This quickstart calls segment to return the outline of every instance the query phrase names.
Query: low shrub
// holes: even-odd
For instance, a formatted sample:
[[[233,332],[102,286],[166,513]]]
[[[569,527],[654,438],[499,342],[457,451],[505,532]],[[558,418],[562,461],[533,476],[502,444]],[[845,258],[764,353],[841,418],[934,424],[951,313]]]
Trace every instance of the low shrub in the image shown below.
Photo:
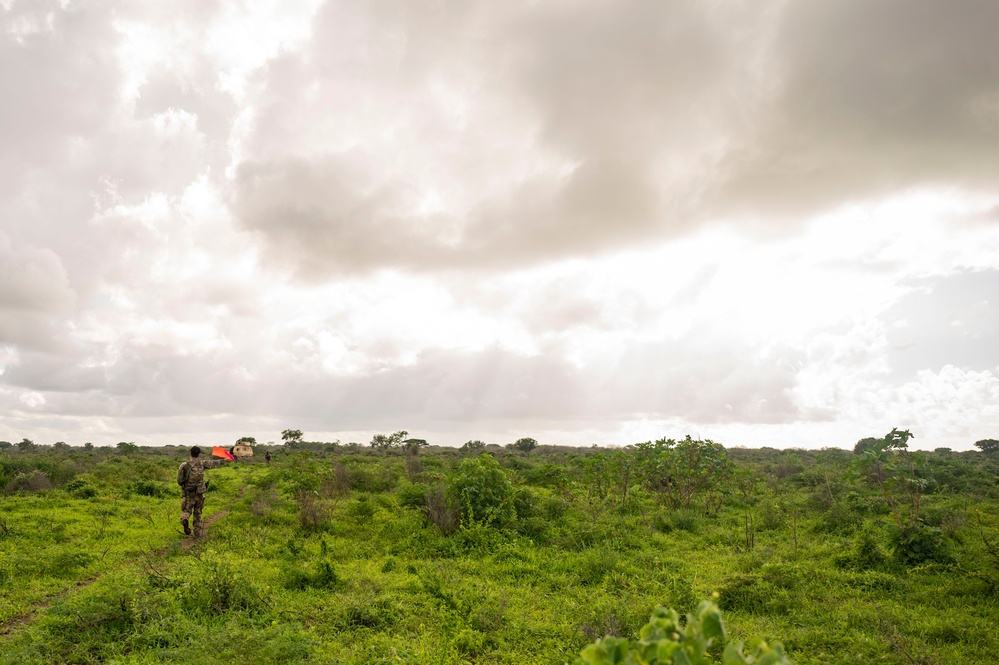
[[[757,527],[760,531],[773,531],[783,529],[787,523],[787,518],[786,511],[780,504],[773,500],[763,501],[761,505],[760,515]]]
[[[428,487],[420,483],[403,483],[400,487],[397,495],[400,505],[407,507],[418,509],[424,509],[427,504],[427,498]]]
[[[302,529],[309,532],[321,531],[326,528],[331,512],[327,504],[313,491],[299,490],[294,495],[299,507],[299,523]]]
[[[85,567],[91,563],[95,557],[90,553],[83,551],[66,551],[55,555],[48,559],[46,563],[46,567],[52,575],[59,577],[72,577],[78,569]]]
[[[444,488],[438,486],[430,489],[425,495],[426,501],[425,515],[428,521],[436,527],[441,534],[449,535],[457,531],[459,524],[459,511],[449,499]]]
[[[27,492],[35,492],[51,490],[53,486],[46,474],[38,470],[35,470],[30,473],[22,473],[15,476],[6,484],[5,491],[11,493],[22,491]]]
[[[699,511],[695,509],[682,509],[674,511],[657,513],[653,519],[653,526],[659,531],[663,533],[669,533],[675,531],[682,531],[693,534],[699,530],[702,518]]]
[[[73,497],[80,499],[87,499],[95,497],[98,493],[96,489],[89,484],[85,479],[77,478],[68,483],[65,488]]]
[[[893,545],[895,558],[898,563],[905,566],[914,566],[929,562],[947,563],[952,560],[944,542],[941,530],[920,524],[900,529],[893,534]]]
[[[463,522],[479,522],[499,526],[504,524],[515,517],[511,484],[497,461],[489,454],[483,454],[478,457],[464,460],[455,474],[451,477],[447,490],[448,497],[458,508]]]
[[[332,564],[322,559],[314,564],[311,571],[302,566],[293,566],[286,569],[282,576],[282,584],[286,589],[295,590],[302,590],[312,588],[334,590],[345,588],[345,582],[340,578]]]
[[[582,558],[576,568],[580,583],[587,586],[592,586],[600,583],[617,568],[620,557],[614,550],[601,548],[587,552]]]
[[[536,515],[538,511],[537,501],[535,496],[528,488],[522,488],[513,494],[513,503],[515,512],[518,519],[524,519],[532,517]]]
[[[133,483],[131,488],[134,493],[142,496],[155,497],[163,497],[166,493],[162,484],[156,481],[150,480],[140,480]]]
[[[358,522],[365,522],[370,520],[375,514],[377,510],[377,506],[376,502],[369,500],[365,497],[362,497],[355,502],[349,505],[347,509],[349,514]]]
[[[852,545],[848,550],[834,556],[833,560],[836,565],[842,568],[848,568],[858,570],[868,570],[884,567],[889,559],[882,549],[875,533],[865,529],[854,538]]]
[[[387,492],[393,490],[398,483],[398,467],[392,467],[390,468],[379,468],[372,470],[355,468],[350,470],[350,476],[353,489],[364,492],[375,493]]]
[[[244,611],[250,613],[257,613],[264,609],[265,605],[251,580],[243,575],[228,562],[214,559],[207,559],[201,562],[187,575],[183,577],[183,582],[179,588],[179,598],[184,611],[191,613],[205,615],[220,615],[233,611]]]
[[[821,517],[816,523],[814,528],[816,532],[836,534],[849,534],[855,529],[859,520],[857,515],[852,512],[849,508],[840,503],[833,503],[829,508],[821,512]]]

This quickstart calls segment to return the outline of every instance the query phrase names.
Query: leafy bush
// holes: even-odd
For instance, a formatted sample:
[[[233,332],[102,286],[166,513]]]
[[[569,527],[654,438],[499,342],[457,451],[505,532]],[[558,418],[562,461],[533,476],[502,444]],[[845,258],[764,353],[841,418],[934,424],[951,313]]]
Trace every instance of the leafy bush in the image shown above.
[[[843,568],[850,568],[860,570],[867,570],[884,567],[888,560],[878,541],[876,534],[868,530],[863,530],[856,537],[851,548],[847,551],[834,556],[833,560],[836,565]]]
[[[294,495],[299,507],[299,523],[303,530],[311,532],[319,531],[324,529],[331,514],[329,506],[314,492],[299,490]]]
[[[733,470],[733,466],[723,446],[710,440],[694,440],[688,435],[684,440],[678,441],[666,439],[636,444],[636,471],[643,485],[664,505],[672,509],[689,508],[695,495],[706,494],[706,505],[710,511],[716,511],[721,505],[722,493]]]
[[[516,515],[518,519],[524,519],[532,517],[536,515],[538,510],[537,500],[534,494],[526,488],[522,488],[513,494],[513,502]]]
[[[159,497],[164,496],[165,492],[162,484],[155,481],[147,480],[140,480],[132,483],[132,491],[136,494],[151,497]]]
[[[441,487],[433,487],[425,494],[426,506],[425,513],[427,520],[437,528],[443,535],[449,535],[455,532],[459,525],[459,512],[447,495],[446,490]]]
[[[98,493],[96,489],[89,485],[87,481],[81,478],[76,478],[68,483],[65,488],[66,490],[76,498],[83,499],[87,499],[95,497]]]
[[[545,497],[540,503],[539,512],[547,519],[551,521],[558,521],[562,519],[567,508],[566,502],[558,497]]]
[[[359,522],[364,522],[370,520],[374,515],[377,509],[376,503],[363,497],[348,506],[348,511],[351,516]]]
[[[503,524],[515,516],[515,510],[513,505],[511,484],[495,459],[486,453],[478,457],[464,460],[457,471],[451,478],[447,490],[448,498],[457,505],[463,522],[474,522]]]
[[[529,484],[541,487],[545,487],[559,491],[563,491],[569,487],[570,481],[563,467],[552,463],[545,463],[536,467],[525,470],[522,477]]]
[[[783,529],[786,525],[787,521],[787,517],[786,510],[777,501],[769,500],[762,503],[762,507],[760,513],[760,518],[758,527],[760,531],[771,531]]]
[[[921,525],[907,527],[897,530],[893,535],[893,541],[895,558],[901,565],[914,566],[929,562],[947,563],[952,559],[943,540],[941,530]]]
[[[695,612],[687,615],[685,622],[681,622],[678,613],[673,609],[656,608],[647,624],[640,631],[638,640],[610,637],[599,640],[583,649],[574,665],[616,665],[637,664],[710,665],[720,662],[726,665],[791,665],[779,641],[771,645],[761,640],[750,641],[750,654],[744,654],[742,642],[729,641],[720,610],[711,601],[702,601]],[[716,645],[724,647],[720,661],[713,654],[719,650]]]
[[[820,517],[815,526],[815,530],[821,532],[839,534],[848,534],[856,528],[858,522],[858,518],[849,508],[838,502],[833,504],[827,509],[820,513]]]
[[[19,491],[32,492],[51,490],[53,486],[46,474],[38,470],[34,470],[29,474],[22,473],[15,476],[7,483],[5,490],[8,494]]]
[[[422,509],[426,507],[427,501],[427,493],[428,489],[426,485],[419,483],[404,483],[400,488],[398,492],[398,497],[400,505],[411,508]]]
[[[388,492],[394,489],[398,482],[399,478],[399,470],[397,467],[387,468],[382,467],[374,470],[364,469],[351,469],[350,473],[353,489],[360,491],[374,493]]]

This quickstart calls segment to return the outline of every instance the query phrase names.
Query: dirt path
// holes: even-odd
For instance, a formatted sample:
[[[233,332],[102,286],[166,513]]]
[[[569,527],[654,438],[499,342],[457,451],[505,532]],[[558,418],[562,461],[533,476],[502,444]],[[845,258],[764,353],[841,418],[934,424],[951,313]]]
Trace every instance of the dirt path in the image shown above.
[[[81,580],[48,598],[40,604],[35,606],[27,613],[10,619],[0,626],[0,637],[5,637],[22,627],[32,622],[37,616],[57,602],[73,593],[89,586],[101,578],[101,574]],[[203,521],[206,529],[214,523],[228,515],[234,503],[243,497],[247,489],[245,484],[239,491],[236,497],[228,507],[216,512]],[[181,546],[185,551],[189,549],[195,544],[203,541],[185,536]],[[151,553],[154,557],[159,558],[164,556],[172,548],[173,544],[168,545]]]

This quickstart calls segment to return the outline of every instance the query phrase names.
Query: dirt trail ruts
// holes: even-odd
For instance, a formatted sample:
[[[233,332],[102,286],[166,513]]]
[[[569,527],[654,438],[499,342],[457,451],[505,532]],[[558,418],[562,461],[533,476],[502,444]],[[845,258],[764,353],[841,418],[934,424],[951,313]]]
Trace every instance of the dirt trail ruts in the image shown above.
[[[101,578],[101,575],[96,575],[80,581],[48,598],[42,603],[33,607],[28,613],[12,618],[0,625],[0,637],[5,637],[20,628],[30,623],[41,613],[49,608],[53,604],[68,596],[74,592],[91,585]],[[204,523],[206,528],[215,522],[229,514],[233,504],[228,507],[217,512],[205,519]],[[200,540],[185,537],[181,548],[187,550]],[[168,545],[152,553],[156,557],[162,557],[171,549],[172,545]],[[246,491],[246,486],[242,486],[233,503],[244,496]]]

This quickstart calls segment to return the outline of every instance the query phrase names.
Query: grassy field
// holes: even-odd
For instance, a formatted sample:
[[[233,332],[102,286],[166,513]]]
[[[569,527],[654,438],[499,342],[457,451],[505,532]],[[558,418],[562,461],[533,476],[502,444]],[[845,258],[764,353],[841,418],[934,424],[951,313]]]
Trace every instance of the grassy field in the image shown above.
[[[270,467],[260,459],[211,471],[205,516],[214,517],[205,540],[194,544],[180,533],[176,469],[187,449],[0,452],[0,605],[0,663],[572,663],[584,646],[606,635],[634,636],[657,605],[688,612],[715,593],[733,637],[781,640],[795,663],[993,663],[999,660],[997,585],[999,574],[998,464],[986,453],[930,452],[920,473],[920,534],[932,534],[928,542],[905,541],[879,485],[848,471],[859,457],[847,451],[729,450],[727,479],[715,494],[699,489],[688,506],[672,506],[631,464],[631,453],[542,447],[528,453],[490,447],[488,457],[432,448],[417,455],[304,445],[305,450],[276,450]]]

